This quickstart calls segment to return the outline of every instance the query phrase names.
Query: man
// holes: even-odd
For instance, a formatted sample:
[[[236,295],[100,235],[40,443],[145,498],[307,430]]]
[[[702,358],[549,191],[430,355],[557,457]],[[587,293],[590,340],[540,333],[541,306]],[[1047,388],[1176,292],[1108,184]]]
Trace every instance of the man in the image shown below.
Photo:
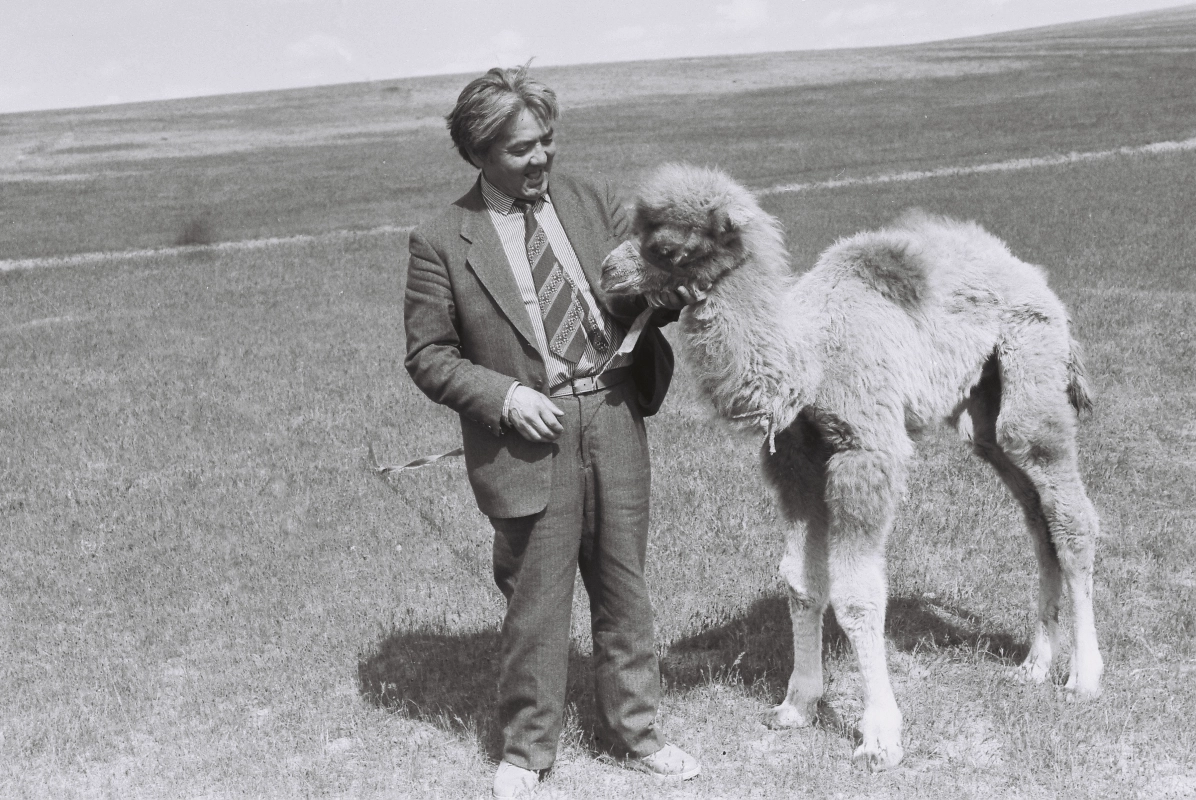
[[[660,689],[651,608],[643,573],[648,525],[649,463],[643,417],[657,411],[672,375],[672,354],[656,326],[648,324],[633,345],[628,331],[646,303],[605,297],[599,289],[600,262],[628,234],[628,217],[609,189],[553,172],[557,102],[553,92],[521,69],[494,69],[465,86],[447,119],[452,140],[462,157],[481,172],[473,188],[445,212],[411,233],[406,302],[407,369],[421,391],[460,413],[467,471],[479,508],[492,522],[494,577],[508,604],[501,635],[498,706],[504,750],[494,781],[494,797],[511,797],[533,790],[553,763],[563,722],[573,586],[578,566],[590,599],[597,709],[602,733],[631,766],[675,781],[698,775],[698,761],[663,740],[655,724]],[[683,293],[651,298],[653,322],[676,318],[676,310],[697,298]]]

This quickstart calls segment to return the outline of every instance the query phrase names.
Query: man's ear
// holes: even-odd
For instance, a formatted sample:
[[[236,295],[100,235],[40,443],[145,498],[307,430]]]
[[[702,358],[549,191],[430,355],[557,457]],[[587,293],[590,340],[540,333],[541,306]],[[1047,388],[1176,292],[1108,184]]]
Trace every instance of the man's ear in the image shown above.
[[[475,168],[480,169],[482,168],[482,158],[471,148],[467,148],[467,152],[471,163]]]

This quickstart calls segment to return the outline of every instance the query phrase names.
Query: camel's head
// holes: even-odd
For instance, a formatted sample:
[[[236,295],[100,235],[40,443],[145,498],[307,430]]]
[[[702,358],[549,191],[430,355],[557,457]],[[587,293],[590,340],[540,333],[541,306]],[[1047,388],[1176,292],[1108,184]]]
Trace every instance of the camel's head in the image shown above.
[[[636,203],[633,224],[639,247],[625,245],[612,253],[605,262],[602,282],[605,290],[614,294],[634,294],[686,286],[691,289],[705,290],[742,262],[746,254],[745,228],[761,217],[767,217],[748,191],[719,170],[670,163],[658,169],[645,182]]]

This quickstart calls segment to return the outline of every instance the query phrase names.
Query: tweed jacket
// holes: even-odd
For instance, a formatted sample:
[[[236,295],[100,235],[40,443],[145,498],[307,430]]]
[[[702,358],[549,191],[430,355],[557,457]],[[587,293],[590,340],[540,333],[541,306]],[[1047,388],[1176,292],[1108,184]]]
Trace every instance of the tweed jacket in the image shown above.
[[[406,367],[416,384],[428,397],[457,411],[460,418],[467,471],[480,511],[491,517],[518,517],[537,513],[546,507],[551,486],[551,459],[557,444],[529,442],[513,430],[505,430],[501,418],[505,398],[513,380],[547,394],[546,366],[536,346],[532,324],[477,181],[473,187],[442,214],[411,232],[405,301]],[[551,201],[587,278],[595,299],[625,328],[645,306],[641,299],[605,296],[599,284],[601,262],[629,233],[629,218],[609,186],[577,179],[553,170],[550,187]],[[632,371],[644,415],[655,413],[668,389],[673,367],[672,351],[656,326],[676,318],[676,312],[656,314],[636,346]]]

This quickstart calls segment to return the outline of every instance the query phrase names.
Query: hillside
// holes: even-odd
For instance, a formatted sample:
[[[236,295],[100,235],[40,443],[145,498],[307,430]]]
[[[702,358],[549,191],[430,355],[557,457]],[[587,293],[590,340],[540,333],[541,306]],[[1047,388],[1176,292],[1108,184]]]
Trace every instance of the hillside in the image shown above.
[[[970,39],[896,48],[805,52],[551,68],[539,72],[563,98],[564,165],[611,172],[624,180],[663,160],[682,159],[719,164],[753,185],[911,168],[926,162],[962,163],[1180,139],[1196,135],[1196,5],[1180,9]],[[413,224],[458,195],[472,174],[451,150],[441,121],[464,80],[460,75],[0,116],[0,216],[4,221],[0,260],[32,257]]]

